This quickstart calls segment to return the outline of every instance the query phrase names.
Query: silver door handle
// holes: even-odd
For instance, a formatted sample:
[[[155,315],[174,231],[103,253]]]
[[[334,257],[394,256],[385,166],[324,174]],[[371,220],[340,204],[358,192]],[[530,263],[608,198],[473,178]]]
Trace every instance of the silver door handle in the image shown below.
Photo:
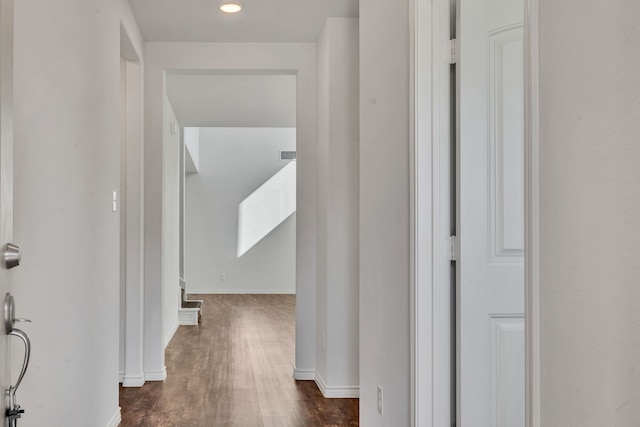
[[[10,401],[10,409],[20,408],[17,404],[15,395],[17,390],[20,385],[27,370],[29,365],[31,350],[31,343],[29,338],[25,332],[17,328],[13,328],[13,330],[7,335],[19,337],[23,342],[25,346],[25,353],[22,368],[18,378],[15,385],[10,386],[7,392],[7,396]]]
[[[5,332],[10,336],[16,336],[24,343],[25,347],[24,359],[20,373],[15,385],[11,385],[5,392],[6,417],[8,421],[8,425],[12,427],[16,426],[17,420],[24,412],[16,402],[16,392],[22,381],[29,365],[31,350],[31,343],[27,334],[23,331],[13,327],[15,322],[31,322],[29,319],[15,318],[15,302],[13,296],[8,292],[5,297],[4,314]]]

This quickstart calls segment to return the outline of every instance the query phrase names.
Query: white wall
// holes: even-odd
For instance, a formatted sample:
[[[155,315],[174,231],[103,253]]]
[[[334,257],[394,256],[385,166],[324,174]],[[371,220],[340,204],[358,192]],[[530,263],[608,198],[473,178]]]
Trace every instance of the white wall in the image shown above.
[[[145,275],[145,370],[161,373],[164,369],[164,358],[162,346],[162,331],[157,326],[162,319],[161,254],[160,250],[162,191],[160,183],[162,175],[161,144],[162,110],[165,70],[269,71],[297,75],[297,130],[296,134],[298,166],[297,182],[296,249],[296,369],[301,372],[313,372],[315,365],[315,258],[316,210],[315,206],[316,166],[315,152],[316,144],[316,51],[314,43],[146,43],[145,49]]]
[[[165,93],[163,112],[163,185],[162,218],[163,225],[162,240],[162,264],[163,272],[162,279],[164,291],[163,296],[163,305],[164,309],[163,322],[164,346],[166,347],[178,326],[178,310],[181,304],[179,277],[179,244],[180,178],[180,152],[181,148],[180,127],[170,103]]]
[[[409,149],[410,145],[409,118],[410,93],[409,74],[409,0],[394,1],[372,0],[360,3],[360,340],[360,423],[368,427],[396,425],[405,426],[410,424],[410,389],[409,292],[410,288],[409,191]],[[378,415],[376,407],[376,385],[381,385],[384,390],[384,416]]]
[[[640,245],[640,147],[638,137],[640,133],[640,57],[637,53],[640,46],[640,4],[632,0],[593,2],[540,0],[540,38],[541,238],[540,259],[541,302],[542,426],[640,426],[640,309],[639,263]]]
[[[135,34],[139,34],[126,2],[69,0],[63,8],[57,3],[27,0],[15,2],[15,240],[23,249],[23,265],[13,273],[18,315],[31,318],[33,323],[22,326],[31,336],[33,351],[30,367],[18,393],[18,401],[27,412],[19,422],[21,426],[67,425],[72,426],[105,426],[119,418],[118,400],[119,272],[119,215],[111,210],[112,191],[119,189],[119,105],[120,19]],[[14,358],[14,373],[19,371],[19,360]]]
[[[241,257],[237,258],[238,224],[238,206],[248,196],[288,163],[279,159],[279,150],[296,150],[296,128],[200,128],[200,173],[186,176],[185,275],[188,293],[295,293],[295,255],[296,243],[295,214],[287,219]]]
[[[318,111],[317,252],[317,317],[318,333],[316,346],[317,358],[317,380],[326,397],[357,396],[359,380],[358,323],[358,278],[359,274],[358,245],[359,168],[358,155],[359,120],[358,63],[358,20],[351,18],[329,18],[318,40]]]

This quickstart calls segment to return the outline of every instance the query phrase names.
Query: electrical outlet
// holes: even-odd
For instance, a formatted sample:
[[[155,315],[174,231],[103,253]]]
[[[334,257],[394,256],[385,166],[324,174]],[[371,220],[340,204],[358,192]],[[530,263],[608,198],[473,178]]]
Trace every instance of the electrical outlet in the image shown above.
[[[383,389],[379,384],[377,387],[377,409],[380,415],[383,415]]]
[[[326,334],[324,333],[321,334],[322,344],[322,350],[326,352]]]
[[[225,274],[220,274],[219,277],[220,281],[224,282],[227,279]]]

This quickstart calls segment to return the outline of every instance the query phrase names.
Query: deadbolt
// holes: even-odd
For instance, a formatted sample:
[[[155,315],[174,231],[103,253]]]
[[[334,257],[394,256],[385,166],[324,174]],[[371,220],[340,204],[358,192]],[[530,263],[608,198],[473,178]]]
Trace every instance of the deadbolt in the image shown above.
[[[3,256],[5,267],[9,269],[16,267],[20,264],[21,258],[20,247],[11,243],[7,243],[4,248],[3,252]]]

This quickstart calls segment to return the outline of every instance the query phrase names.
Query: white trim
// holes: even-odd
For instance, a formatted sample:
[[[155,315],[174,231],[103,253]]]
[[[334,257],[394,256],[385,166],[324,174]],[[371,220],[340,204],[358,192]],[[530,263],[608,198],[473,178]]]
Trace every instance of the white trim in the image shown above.
[[[455,144],[451,132],[451,103],[454,95],[451,90],[450,40],[451,36],[451,0],[434,0],[432,4],[431,24],[432,32],[431,56],[432,76],[431,116],[432,126],[431,138],[432,160],[432,221],[430,225],[432,230],[432,269],[426,273],[431,274],[432,288],[432,355],[433,363],[432,372],[433,384],[432,399],[433,403],[432,422],[434,427],[453,425],[451,410],[453,404],[452,391],[454,387],[451,374],[455,367],[456,354],[452,351],[453,334],[452,311],[455,303],[452,299],[451,290],[456,284],[452,282],[451,243],[451,231],[455,221],[455,212],[451,211],[454,183],[451,179],[452,169],[451,147]]]
[[[539,25],[539,0],[525,0],[525,170],[525,313],[526,379],[526,427],[541,427],[540,370],[540,300],[539,296],[540,282],[540,265],[539,261],[540,247],[540,239],[539,162],[539,47],[538,43]]]
[[[212,294],[241,294],[262,295],[260,294],[269,295],[275,294],[290,295],[295,295],[296,293],[295,289],[236,289],[188,289],[188,294],[191,295],[195,294],[199,295]]]
[[[450,0],[413,0],[411,15],[412,38],[411,91],[412,97],[411,150],[411,306],[411,426],[436,427],[451,425],[451,370],[455,355],[451,353],[451,265],[445,255],[451,224],[450,199],[452,195],[450,177],[450,73],[449,55],[450,23]]]
[[[144,376],[145,381],[163,381],[167,378],[167,374],[166,365],[162,370],[158,371],[145,371]]]
[[[296,380],[315,380],[316,376],[315,370],[311,369],[296,369],[294,366],[293,374],[293,378]]]
[[[180,323],[178,319],[177,320],[169,331],[165,336],[165,341],[164,346],[165,350],[166,348],[177,331],[180,325]]]
[[[119,406],[116,412],[111,418],[106,425],[106,427],[116,427],[120,425],[121,421],[121,409]]]
[[[428,288],[432,285],[429,281],[429,277],[422,274],[425,269],[431,268],[428,240],[432,240],[431,228],[427,226],[431,221],[430,209],[423,210],[424,204],[431,202],[431,170],[429,150],[425,150],[423,135],[427,134],[429,123],[423,119],[431,115],[429,103],[424,100],[424,94],[428,97],[431,78],[429,32],[430,20],[425,18],[431,0],[414,0],[411,5],[410,20],[411,33],[410,82],[411,103],[410,186],[410,351],[410,413],[411,426],[420,426],[432,418],[433,406],[433,396],[432,391],[433,379],[431,367],[433,363],[432,357],[433,339],[429,325],[432,317],[432,302]]]
[[[126,134],[125,143],[126,167],[123,171],[126,177],[126,190],[120,196],[124,207],[126,235],[124,243],[126,256],[125,269],[124,305],[119,310],[124,310],[123,317],[124,324],[120,344],[124,346],[124,367],[123,384],[129,383],[131,378],[142,378],[144,343],[144,194],[143,182],[144,176],[143,160],[144,156],[144,69],[142,53],[143,41],[128,5],[125,12],[126,18],[121,15],[120,49],[125,58],[126,112]]]
[[[418,317],[421,312],[418,308],[416,278],[416,252],[416,217],[420,218],[416,214],[416,167],[415,162],[417,117],[416,84],[419,76],[416,57],[418,56],[417,41],[417,34],[420,28],[418,16],[419,0],[410,1],[409,21],[410,43],[410,150],[410,205],[409,209],[410,217],[410,312],[410,361],[409,365],[410,371],[410,425],[415,427],[420,405],[417,403],[420,385],[424,382],[417,378],[420,366],[418,362],[420,360],[418,347],[421,341],[416,334],[419,329]]]
[[[123,387],[140,387],[144,385],[145,383],[145,378],[141,375],[137,376],[124,376],[121,382]]]
[[[120,371],[119,374],[119,383],[123,383],[124,379],[124,375],[125,375],[124,371]]]
[[[325,398],[359,398],[359,386],[327,386],[325,382],[321,376],[316,373],[314,381],[318,387]]]

